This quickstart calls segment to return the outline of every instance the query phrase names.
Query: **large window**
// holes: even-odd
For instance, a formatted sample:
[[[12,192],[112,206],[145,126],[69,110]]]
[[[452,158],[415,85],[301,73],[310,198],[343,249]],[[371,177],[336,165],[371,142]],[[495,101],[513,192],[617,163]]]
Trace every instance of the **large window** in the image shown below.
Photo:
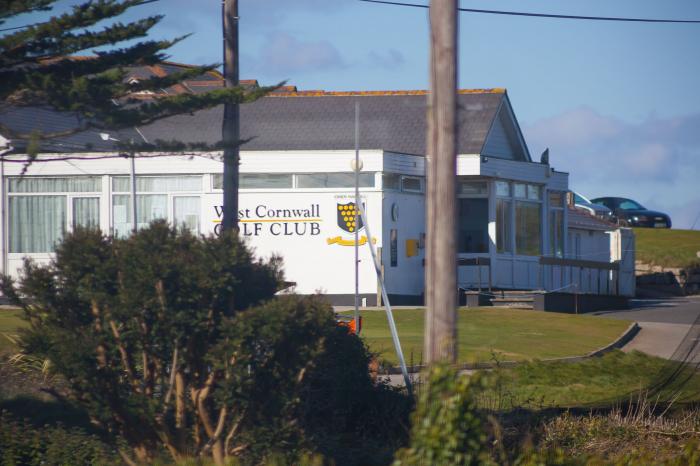
[[[516,231],[516,254],[535,256],[541,254],[541,205],[529,202],[516,201],[515,207]]]
[[[9,253],[52,253],[56,242],[60,241],[69,227],[99,227],[99,194],[101,190],[101,177],[54,177],[50,178],[36,177],[25,177],[23,178],[9,178],[8,186]]]
[[[476,181],[460,181],[458,191],[458,253],[489,253],[489,243],[488,226],[489,220],[488,205],[488,192],[486,182]]]
[[[136,192],[137,228],[143,228],[155,220],[164,219],[181,228],[188,228],[195,232],[199,232],[200,196],[202,189],[202,175],[189,176],[136,177]],[[113,234],[118,237],[127,236],[133,229],[133,213],[129,177],[114,177],[112,183],[114,193],[112,203]]]
[[[514,254],[536,256],[542,254],[542,233],[541,229],[542,215],[542,187],[537,185],[522,183],[511,183],[504,181],[496,181],[496,188],[497,201],[496,210],[496,221],[497,251],[501,253],[516,253]]]

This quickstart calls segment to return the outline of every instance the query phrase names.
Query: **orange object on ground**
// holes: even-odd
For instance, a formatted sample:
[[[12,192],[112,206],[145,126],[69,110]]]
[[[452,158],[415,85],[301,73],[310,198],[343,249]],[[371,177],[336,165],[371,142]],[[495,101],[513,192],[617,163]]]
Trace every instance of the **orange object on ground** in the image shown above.
[[[336,314],[336,321],[338,325],[342,326],[346,326],[349,330],[350,333],[355,334],[359,334],[362,328],[362,316],[359,317],[359,332],[355,327],[355,320],[353,316],[349,316],[341,315]]]

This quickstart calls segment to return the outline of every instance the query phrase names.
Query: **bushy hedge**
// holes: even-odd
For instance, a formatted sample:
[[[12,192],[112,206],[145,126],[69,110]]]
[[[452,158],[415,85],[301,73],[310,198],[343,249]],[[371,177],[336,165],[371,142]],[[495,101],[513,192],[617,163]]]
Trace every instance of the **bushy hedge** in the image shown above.
[[[396,466],[450,465],[457,466],[479,465],[490,461],[489,449],[486,443],[487,437],[485,429],[486,418],[478,411],[474,396],[483,389],[480,376],[465,377],[459,375],[457,371],[445,365],[434,365],[426,375],[426,383],[421,387],[421,391],[416,409],[412,416],[412,424],[410,446],[397,452]]]
[[[74,466],[120,464],[121,461],[115,447],[109,445],[96,436],[88,434],[80,428],[57,425],[48,425],[38,428],[26,420],[18,420],[3,410],[0,414],[0,462],[1,466],[68,465]]]
[[[188,457],[209,458],[219,465],[234,459],[244,464],[259,464],[274,456],[293,461],[309,451],[322,453],[345,465],[387,464],[395,447],[401,443],[410,402],[398,392],[372,383],[368,371],[370,355],[361,340],[336,325],[332,308],[322,297],[274,296],[283,281],[280,259],[259,260],[235,234],[201,237],[157,222],[127,238],[113,238],[93,230],[78,229],[63,239],[51,264],[37,265],[28,260],[18,281],[3,276],[1,291],[22,308],[29,327],[22,332],[20,345],[24,353],[51,361],[50,367],[66,382],[70,398],[105,432],[122,437],[130,445],[133,458],[143,463],[151,463],[165,452],[176,462]]]

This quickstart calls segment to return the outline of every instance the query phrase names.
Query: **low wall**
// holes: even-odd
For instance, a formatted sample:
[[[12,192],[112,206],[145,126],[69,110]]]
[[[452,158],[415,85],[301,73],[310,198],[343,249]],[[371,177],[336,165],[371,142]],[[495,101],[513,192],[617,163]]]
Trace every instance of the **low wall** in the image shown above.
[[[667,292],[667,293],[680,295],[687,294],[696,294],[700,293],[700,267],[697,266],[684,268],[656,266],[637,261],[635,264],[635,270],[637,287],[642,289],[649,288]]]
[[[534,299],[534,309],[544,311],[570,313],[586,313],[605,310],[620,310],[629,308],[629,298],[622,296],[587,294],[580,294],[556,292],[535,294]]]

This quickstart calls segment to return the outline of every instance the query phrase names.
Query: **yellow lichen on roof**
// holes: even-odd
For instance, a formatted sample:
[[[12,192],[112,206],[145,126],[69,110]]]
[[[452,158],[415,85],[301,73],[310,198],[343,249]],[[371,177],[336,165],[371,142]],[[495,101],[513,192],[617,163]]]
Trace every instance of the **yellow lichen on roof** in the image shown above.
[[[426,90],[391,90],[369,91],[329,91],[316,90],[312,91],[278,92],[268,94],[269,97],[312,97],[339,96],[343,97],[348,96],[394,96],[417,95],[426,95],[430,92]],[[458,90],[458,94],[503,94],[507,91],[503,88],[491,88],[489,89],[462,89]]]

